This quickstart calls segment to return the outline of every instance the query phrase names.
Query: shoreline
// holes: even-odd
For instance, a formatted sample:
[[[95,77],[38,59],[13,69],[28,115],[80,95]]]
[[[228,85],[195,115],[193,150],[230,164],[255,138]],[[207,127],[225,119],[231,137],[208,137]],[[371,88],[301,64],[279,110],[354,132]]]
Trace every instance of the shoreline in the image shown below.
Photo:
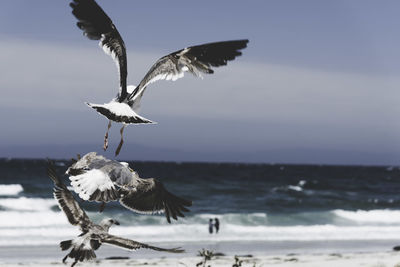
[[[202,260],[198,253],[204,248],[220,255],[210,262],[212,266],[232,266],[235,255],[247,255],[252,257],[242,257],[244,261],[242,266],[262,266],[268,266],[272,264],[276,266],[328,266],[396,266],[400,266],[400,252],[392,251],[393,247],[400,243],[393,240],[357,240],[353,241],[300,241],[268,242],[222,242],[192,243],[188,242],[158,243],[150,243],[154,245],[167,248],[181,246],[187,251],[182,254],[163,253],[150,250],[142,249],[135,251],[129,251],[105,245],[96,251],[97,259],[91,262],[80,263],[76,266],[109,266],[115,263],[121,265],[131,265],[135,266],[149,264],[156,266],[194,266]],[[62,264],[61,260],[66,255],[68,251],[61,251],[57,243],[53,246],[26,246],[0,247],[0,266],[51,266]],[[382,265],[367,265],[372,262]],[[110,260],[106,258],[116,258],[119,260]],[[69,259],[70,264],[72,259]]]
[[[363,253],[353,253],[309,254],[296,254],[296,253],[281,255],[281,254],[265,256],[239,256],[243,267],[255,267],[268,266],[289,267],[293,266],[300,267],[314,267],[329,266],[352,267],[356,266],[373,267],[400,267],[400,253],[396,252],[375,252]],[[165,267],[180,266],[184,267],[195,266],[204,259],[199,256],[195,257],[168,257],[148,258],[126,259],[99,259],[82,263],[78,263],[76,266],[144,266],[144,265]],[[4,267],[15,267],[25,266],[34,267],[67,266],[73,262],[67,260],[67,265],[63,264],[60,260],[56,261],[34,261],[22,263],[0,263]],[[234,256],[216,256],[207,262],[207,266],[216,267],[231,267],[235,261]]]

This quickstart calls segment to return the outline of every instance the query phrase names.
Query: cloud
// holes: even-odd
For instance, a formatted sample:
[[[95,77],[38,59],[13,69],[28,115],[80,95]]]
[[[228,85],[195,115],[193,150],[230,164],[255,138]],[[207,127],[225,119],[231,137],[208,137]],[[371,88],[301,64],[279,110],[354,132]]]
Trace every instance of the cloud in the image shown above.
[[[340,72],[332,72],[259,62],[248,62],[245,50],[244,55],[225,67],[215,69],[215,75],[205,75],[203,80],[188,76],[175,82],[161,81],[149,86],[143,99],[141,113],[147,118],[160,122],[159,130],[147,129],[136,130],[133,134],[143,144],[173,148],[183,140],[185,149],[242,151],[302,147],[313,149],[353,149],[384,152],[398,150],[400,131],[398,124],[400,89],[400,81],[398,77]],[[0,103],[3,113],[1,117],[5,125],[15,127],[0,134],[3,143],[16,141],[13,132],[25,128],[25,133],[18,134],[18,139],[33,142],[46,136],[46,131],[52,129],[50,139],[56,142],[56,136],[73,131],[67,126],[55,130],[53,118],[61,117],[83,131],[74,135],[65,134],[60,142],[92,141],[94,131],[100,136],[105,128],[105,120],[95,120],[97,115],[86,107],[83,102],[105,103],[115,96],[118,86],[117,71],[111,59],[91,42],[82,46],[56,43],[26,42],[9,39],[0,43],[0,49],[8,53],[0,53],[0,66],[2,95]],[[137,84],[154,62],[163,55],[152,51],[137,51],[128,52],[128,80]],[[39,128],[15,125],[15,122],[36,121],[40,116],[47,117],[46,121],[42,121]],[[14,113],[14,118],[5,114]],[[168,120],[168,125],[160,126]],[[25,112],[14,112],[19,109]],[[210,126],[212,131],[205,129]]]

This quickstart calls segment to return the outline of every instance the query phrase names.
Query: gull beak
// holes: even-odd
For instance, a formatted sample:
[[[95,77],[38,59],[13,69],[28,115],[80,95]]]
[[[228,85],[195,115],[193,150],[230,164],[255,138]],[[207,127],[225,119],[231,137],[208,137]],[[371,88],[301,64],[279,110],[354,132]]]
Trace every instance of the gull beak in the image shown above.
[[[120,223],[116,220],[114,220],[114,224],[116,225],[120,225]]]

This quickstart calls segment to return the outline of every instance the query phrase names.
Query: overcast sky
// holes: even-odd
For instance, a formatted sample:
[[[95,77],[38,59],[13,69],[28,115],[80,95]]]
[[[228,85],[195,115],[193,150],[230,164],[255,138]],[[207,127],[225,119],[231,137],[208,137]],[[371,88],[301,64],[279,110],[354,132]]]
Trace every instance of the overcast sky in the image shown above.
[[[160,57],[187,46],[216,41],[248,38],[250,42],[241,57],[200,80],[189,75],[175,82],[163,81],[150,85],[142,101],[141,115],[159,123],[155,125],[132,125],[125,130],[126,141],[119,158],[131,160],[226,161],[279,163],[377,164],[399,165],[400,157],[400,49],[399,18],[400,1],[163,1],[99,0],[98,2],[114,22],[125,41],[128,53],[128,84],[137,84],[154,62]],[[106,103],[117,93],[118,77],[114,62],[98,47],[97,42],[86,39],[77,27],[67,0],[6,0],[0,2],[0,86],[2,94],[0,98],[0,157],[72,157],[74,153],[85,153],[100,150],[108,121],[86,106],[83,102]],[[110,136],[110,156],[119,141],[119,125],[114,124]]]

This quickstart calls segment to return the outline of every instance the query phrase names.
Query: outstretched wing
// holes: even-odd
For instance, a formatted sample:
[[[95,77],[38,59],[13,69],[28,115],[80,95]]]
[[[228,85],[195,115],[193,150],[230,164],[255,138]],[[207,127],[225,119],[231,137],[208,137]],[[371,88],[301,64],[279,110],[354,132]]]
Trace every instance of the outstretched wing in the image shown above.
[[[87,227],[92,223],[89,218],[85,212],[79,205],[74,198],[72,194],[58,176],[51,161],[49,161],[47,171],[48,176],[53,180],[54,184],[54,190],[53,194],[58,203],[61,210],[65,213],[67,217],[69,222],[73,225],[79,225],[82,231],[85,231]]]
[[[127,63],[126,50],[124,42],[118,31],[112,21],[97,3],[93,0],[73,0],[70,4],[73,14],[78,20],[77,26],[83,31],[85,36],[92,40],[100,40],[99,44],[107,54],[112,56],[118,68],[120,76],[120,93],[119,95],[120,99],[124,99],[127,95],[126,81],[127,75]]]
[[[186,212],[190,211],[186,207],[192,206],[192,202],[174,195],[166,190],[162,183],[153,178],[147,179],[138,178],[138,185],[132,190],[126,190],[124,193],[124,187],[121,188],[121,192],[124,196],[120,199],[120,203],[127,208],[139,213],[147,213],[151,214],[164,212],[168,222],[171,223],[170,216],[177,221],[177,217],[185,217],[182,212]]]
[[[150,249],[158,251],[161,251],[173,253],[180,253],[184,252],[184,250],[179,248],[173,248],[169,249],[161,248],[142,243],[132,240],[112,235],[108,234],[109,235],[106,235],[104,239],[100,240],[104,243],[124,248],[130,250],[137,250],[141,248]]]
[[[149,84],[159,80],[176,80],[184,76],[184,72],[188,71],[197,76],[201,76],[201,73],[213,74],[211,67],[217,67],[227,65],[227,62],[234,59],[242,54],[239,50],[246,48],[248,40],[234,40],[232,41],[227,41],[210,43],[189,47],[175,52],[161,58],[154,64],[142,80],[137,88],[133,91],[129,97],[130,100],[134,100],[142,95],[144,90]]]

